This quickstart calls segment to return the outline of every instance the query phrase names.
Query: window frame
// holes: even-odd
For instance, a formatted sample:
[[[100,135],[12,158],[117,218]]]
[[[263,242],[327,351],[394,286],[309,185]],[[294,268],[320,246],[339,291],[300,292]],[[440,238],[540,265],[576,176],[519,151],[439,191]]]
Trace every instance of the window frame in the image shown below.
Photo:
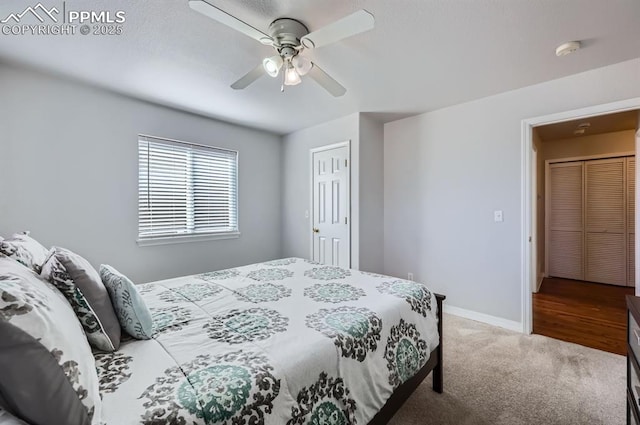
[[[143,134],[138,134],[138,171],[137,175],[138,191],[138,205],[137,236],[136,241],[139,246],[147,246],[206,241],[211,240],[235,239],[240,237],[239,186],[239,151],[231,149],[167,138]],[[140,154],[140,141],[153,141],[157,143],[164,143],[167,145],[180,145],[197,148],[205,150],[213,150],[229,152],[235,154],[235,198],[236,226],[235,230],[227,231],[197,232],[141,237],[140,230],[140,219],[141,215],[140,202],[140,171],[141,167]],[[193,220],[193,210],[187,213]],[[189,191],[189,182],[186,187]]]

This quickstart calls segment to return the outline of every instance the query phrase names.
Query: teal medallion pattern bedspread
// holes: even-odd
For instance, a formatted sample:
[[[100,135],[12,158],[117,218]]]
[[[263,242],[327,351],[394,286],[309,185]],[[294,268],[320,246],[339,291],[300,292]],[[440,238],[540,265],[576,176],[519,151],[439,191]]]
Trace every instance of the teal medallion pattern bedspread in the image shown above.
[[[412,376],[427,362],[430,352],[438,346],[438,339],[435,295],[421,284],[386,276],[318,264],[298,258],[288,258],[247,266],[140,285],[139,290],[153,317],[154,333],[151,340],[123,340],[120,351],[95,355],[103,404],[103,420],[106,425],[146,424],[163,425],[263,425],[330,425],[367,424],[385,403],[395,389]]]

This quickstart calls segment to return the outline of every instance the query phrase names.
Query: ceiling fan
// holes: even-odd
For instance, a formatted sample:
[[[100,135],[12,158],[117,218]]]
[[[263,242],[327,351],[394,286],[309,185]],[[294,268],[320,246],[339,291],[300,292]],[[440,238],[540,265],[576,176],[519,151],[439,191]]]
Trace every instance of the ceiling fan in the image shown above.
[[[285,86],[298,85],[301,81],[301,77],[307,75],[335,97],[341,96],[346,93],[346,89],[302,53],[306,49],[311,49],[321,47],[369,30],[374,27],[374,16],[365,10],[360,10],[320,29],[310,33],[306,26],[297,20],[289,18],[279,18],[270,23],[268,35],[203,0],[189,0],[189,6],[193,9],[254,39],[265,45],[272,46],[278,54],[266,58],[258,65],[237,81],[230,86],[234,89],[239,90],[245,88],[265,74],[275,78],[282,72],[283,76],[282,92]]]

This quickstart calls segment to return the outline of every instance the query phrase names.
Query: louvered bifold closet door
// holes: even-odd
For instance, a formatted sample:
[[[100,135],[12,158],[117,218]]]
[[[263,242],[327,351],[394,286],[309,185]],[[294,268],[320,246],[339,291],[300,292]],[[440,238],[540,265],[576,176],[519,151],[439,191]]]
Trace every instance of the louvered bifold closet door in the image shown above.
[[[585,280],[595,282],[627,286],[626,227],[625,158],[594,160],[585,162],[585,196],[586,200],[585,215],[585,239],[586,259]]]
[[[584,278],[583,269],[583,243],[584,239],[583,228],[583,165],[580,161],[571,163],[549,164],[549,215],[548,219],[549,247],[549,255],[548,268],[550,276],[580,280]]]
[[[627,236],[627,243],[628,247],[627,254],[627,286],[635,286],[635,177],[635,158],[631,157],[627,159]]]

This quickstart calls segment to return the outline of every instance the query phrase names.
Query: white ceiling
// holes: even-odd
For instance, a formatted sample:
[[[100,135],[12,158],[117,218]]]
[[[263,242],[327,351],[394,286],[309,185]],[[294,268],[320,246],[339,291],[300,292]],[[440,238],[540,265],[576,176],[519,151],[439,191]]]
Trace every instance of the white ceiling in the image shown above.
[[[314,0],[208,0],[213,4],[266,33],[270,21],[280,17],[293,17],[303,22],[313,31],[363,7],[375,15],[376,26],[374,30],[310,52],[309,56],[347,88],[347,95],[335,99],[310,79],[280,94],[280,81],[264,77],[243,91],[233,91],[229,85],[250,70],[263,58],[272,54],[271,49],[190,9],[186,0],[66,0],[66,10],[124,10],[127,18],[122,36],[0,36],[0,60],[35,66],[138,97],[206,115],[283,134],[355,112],[374,112],[383,121],[436,109],[634,58],[640,56],[640,0]],[[557,45],[568,40],[583,40],[585,48],[572,55],[558,59],[553,51]],[[0,19],[29,5],[31,1],[3,0],[0,6]],[[62,0],[41,0],[45,6],[58,5]]]

